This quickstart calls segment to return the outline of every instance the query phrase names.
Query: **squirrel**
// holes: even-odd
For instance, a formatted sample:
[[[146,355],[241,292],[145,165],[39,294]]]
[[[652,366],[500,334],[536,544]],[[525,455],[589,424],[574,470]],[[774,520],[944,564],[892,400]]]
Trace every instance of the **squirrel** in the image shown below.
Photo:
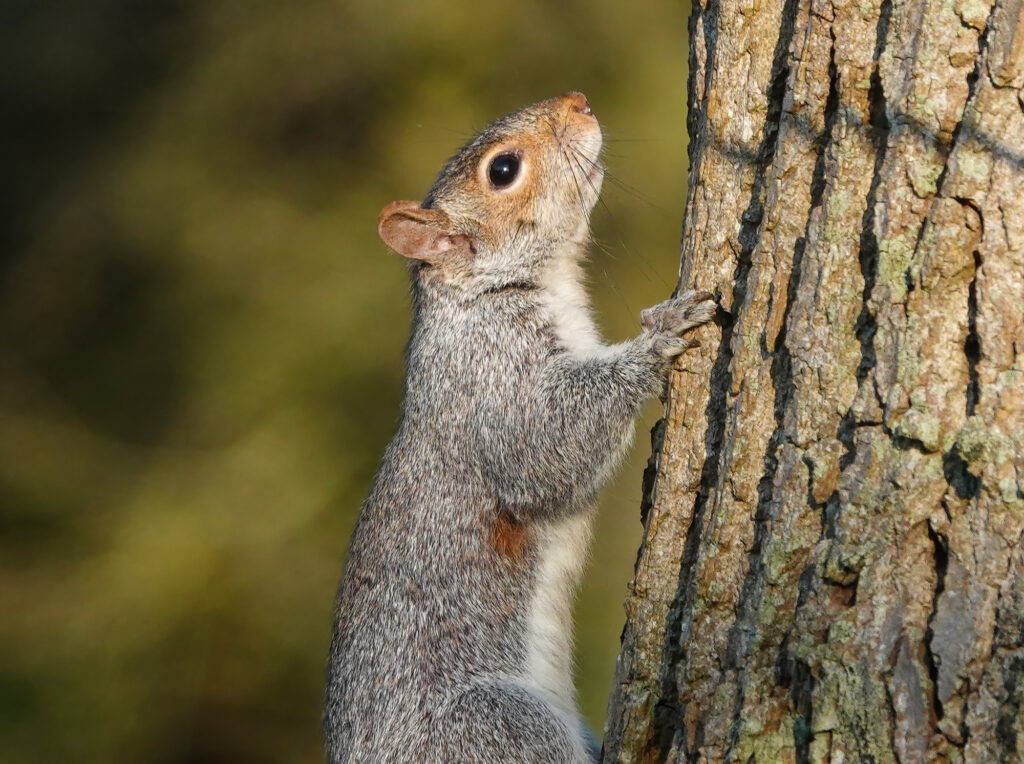
[[[620,345],[603,345],[591,317],[580,264],[589,238],[589,219],[603,180],[601,129],[585,96],[573,91],[512,113],[491,124],[447,162],[423,201],[394,201],[379,214],[378,233],[389,248],[411,260],[413,312],[401,416],[353,532],[338,595],[325,701],[324,725],[330,762],[593,762],[600,749],[577,709],[572,678],[572,602],[590,538],[595,497],[631,443],[635,419],[645,401],[662,393],[674,358],[698,343],[683,335],[712,318],[717,306],[708,292],[685,292],[641,313],[642,333]]]

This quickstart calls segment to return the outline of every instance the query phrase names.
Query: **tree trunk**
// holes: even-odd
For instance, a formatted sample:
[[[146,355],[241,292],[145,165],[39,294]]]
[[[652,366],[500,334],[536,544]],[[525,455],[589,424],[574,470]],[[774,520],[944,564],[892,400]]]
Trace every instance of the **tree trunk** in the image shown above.
[[[606,729],[604,761],[985,762],[1024,761],[1024,110],[1024,17],[1021,0],[759,0],[708,0],[691,15],[690,170],[680,284],[719,290],[722,308],[717,328],[703,329],[703,349],[684,358],[670,383],[666,416],[656,429],[642,512],[645,534],[627,604],[627,620]]]

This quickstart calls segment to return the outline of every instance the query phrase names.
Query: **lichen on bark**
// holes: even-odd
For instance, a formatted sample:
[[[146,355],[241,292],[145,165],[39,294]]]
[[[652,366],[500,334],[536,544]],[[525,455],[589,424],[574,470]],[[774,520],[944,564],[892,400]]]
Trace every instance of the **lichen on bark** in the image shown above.
[[[604,761],[1017,761],[1024,758],[1024,44],[1022,0],[869,0],[856,4],[824,0],[706,0],[692,9],[689,93],[690,183],[684,220],[680,287],[715,289],[722,305],[716,327],[704,330],[703,350],[684,359],[673,376],[645,490],[644,537],[626,606],[627,620],[606,727]]]

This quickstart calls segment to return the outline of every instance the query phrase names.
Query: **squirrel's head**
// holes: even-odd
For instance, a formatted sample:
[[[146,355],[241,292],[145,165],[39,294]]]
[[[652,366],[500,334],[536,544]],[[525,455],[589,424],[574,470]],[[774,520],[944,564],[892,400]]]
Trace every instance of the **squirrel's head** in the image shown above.
[[[379,216],[378,229],[384,242],[395,251],[426,266],[420,273],[451,283],[482,282],[526,276],[546,259],[564,251],[577,251],[588,234],[590,212],[597,201],[603,177],[599,156],[602,140],[600,127],[584,95],[574,92],[526,107],[491,124],[448,161],[423,202],[399,201],[388,205]]]

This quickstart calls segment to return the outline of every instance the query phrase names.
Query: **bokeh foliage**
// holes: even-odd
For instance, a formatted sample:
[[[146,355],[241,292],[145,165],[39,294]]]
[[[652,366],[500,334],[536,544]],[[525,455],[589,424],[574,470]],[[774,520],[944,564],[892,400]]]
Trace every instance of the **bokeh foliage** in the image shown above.
[[[600,1],[396,2],[192,2],[108,0],[39,3],[11,0],[0,8],[2,206],[0,215],[0,754],[3,762],[310,762],[320,760],[319,710],[334,591],[347,535],[396,419],[409,314],[405,265],[375,239],[375,215],[391,199],[422,196],[443,160],[477,129],[504,112],[574,87],[587,93],[607,131],[609,172],[637,194],[609,180],[594,225],[608,252],[594,251],[592,293],[607,336],[619,340],[635,330],[638,310],[667,296],[674,284],[685,175],[685,4]],[[587,717],[600,730],[623,615],[620,605],[638,541],[640,478],[652,405],[633,456],[603,500],[593,560],[578,608],[578,685]]]

